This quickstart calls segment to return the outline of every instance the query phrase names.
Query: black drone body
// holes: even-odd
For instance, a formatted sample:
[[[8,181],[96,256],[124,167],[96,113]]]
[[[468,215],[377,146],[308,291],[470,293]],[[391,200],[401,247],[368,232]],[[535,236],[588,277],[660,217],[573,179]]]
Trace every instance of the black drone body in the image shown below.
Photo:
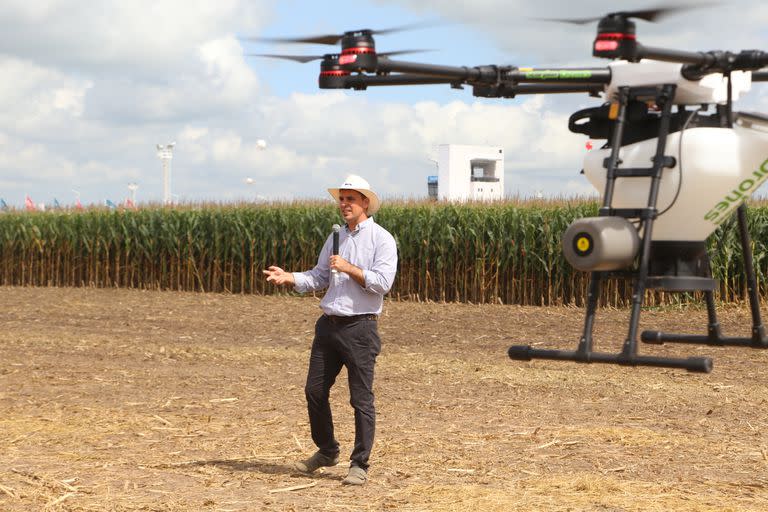
[[[537,69],[508,66],[447,66],[394,60],[390,57],[418,50],[378,53],[373,36],[414,27],[402,27],[381,31],[366,29],[313,37],[266,41],[341,45],[341,53],[318,56],[268,56],[304,62],[321,59],[319,88],[363,90],[373,86],[447,84],[453,87],[471,86],[474,96],[512,98],[521,94],[584,93],[604,98],[603,105],[574,113],[569,124],[571,131],[607,141],[585,158],[584,169],[588,179],[603,193],[598,217],[576,219],[562,237],[565,257],[576,269],[591,272],[583,333],[575,350],[555,350],[515,344],[509,348],[508,357],[518,360],[544,359],[677,368],[698,372],[712,371],[711,357],[679,358],[638,354],[638,341],[657,344],[667,342],[768,348],[768,336],[762,323],[744,201],[768,178],[768,116],[732,112],[733,101],[749,90],[751,82],[768,81],[768,52],[760,50],[691,52],[644,46],[637,39],[635,19],[653,21],[683,8],[613,12],[600,18],[552,20],[578,24],[598,22],[592,55],[612,60],[606,67]],[[738,223],[752,317],[750,337],[724,337],[717,319],[714,294],[718,284],[711,274],[705,239],[723,222],[733,216]],[[661,289],[673,292],[703,292],[709,318],[706,335],[673,334],[654,331],[638,332],[641,307],[647,289]],[[627,336],[619,353],[596,352],[592,335],[602,282],[614,277],[633,282],[632,304]]]

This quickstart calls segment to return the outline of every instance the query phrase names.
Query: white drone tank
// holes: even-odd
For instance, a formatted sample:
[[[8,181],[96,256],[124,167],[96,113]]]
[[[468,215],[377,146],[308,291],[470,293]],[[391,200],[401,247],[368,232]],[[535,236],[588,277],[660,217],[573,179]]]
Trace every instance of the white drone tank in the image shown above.
[[[676,89],[674,103],[688,105],[713,104],[725,104],[728,96],[727,88],[729,80],[721,73],[712,73],[704,76],[698,80],[689,80],[683,77],[682,72],[683,65],[679,63],[671,63],[644,59],[637,63],[632,63],[625,61],[613,61],[608,66],[611,72],[611,82],[606,88],[605,94],[606,98],[613,98],[617,96],[619,87],[626,86],[653,86],[661,84],[676,84]],[[731,73],[732,101],[737,101],[742,93],[748,92],[751,88],[751,72],[735,71]]]
[[[768,118],[753,114],[739,114],[733,128],[699,127],[669,134],[664,155],[675,157],[676,167],[663,169],[656,210],[661,213],[654,223],[652,241],[703,241],[746,199],[768,178]],[[682,78],[680,64],[644,60],[639,63],[611,62],[611,83],[606,89],[606,98],[615,98],[619,87],[675,83],[677,87],[674,104],[724,104],[727,99],[727,80],[720,72],[707,75],[697,81]],[[651,178],[617,178],[615,184],[612,208],[642,208],[647,207]],[[656,150],[657,137],[621,147],[619,154],[622,168],[650,167]],[[585,176],[597,190],[604,193],[606,178],[605,159],[610,156],[610,149],[595,149],[586,154],[584,165]],[[751,88],[751,72],[734,72],[731,77],[733,101]]]
[[[676,159],[676,167],[664,169],[656,208],[661,214],[654,223],[652,241],[703,241],[746,199],[768,179],[768,118],[750,114],[739,114],[733,128],[691,128],[668,136],[665,154]],[[612,207],[618,208],[642,208],[647,206],[651,178],[618,178],[615,183]],[[623,168],[649,167],[656,150],[656,138],[621,147],[619,155]],[[610,149],[589,151],[584,162],[585,177],[600,191],[604,191],[606,174],[603,162],[610,154]]]

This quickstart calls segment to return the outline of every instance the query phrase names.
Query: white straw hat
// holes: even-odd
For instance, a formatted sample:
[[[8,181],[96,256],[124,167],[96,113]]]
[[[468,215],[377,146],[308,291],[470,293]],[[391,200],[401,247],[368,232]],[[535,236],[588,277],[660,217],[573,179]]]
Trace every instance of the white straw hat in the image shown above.
[[[355,190],[362,194],[369,199],[369,206],[367,210],[367,215],[370,216],[374,215],[380,208],[380,201],[376,193],[372,191],[368,182],[360,176],[354,175],[349,175],[339,187],[335,188],[329,188],[328,191],[338,203],[339,193],[340,190]]]

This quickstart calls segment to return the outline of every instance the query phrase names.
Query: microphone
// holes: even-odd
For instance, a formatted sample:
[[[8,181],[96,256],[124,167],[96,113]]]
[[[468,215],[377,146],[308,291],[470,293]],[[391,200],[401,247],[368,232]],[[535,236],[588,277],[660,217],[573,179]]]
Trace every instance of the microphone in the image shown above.
[[[339,255],[339,239],[340,225],[334,224],[332,227],[333,232],[332,247],[332,255]],[[330,271],[334,274],[339,273],[335,268]]]

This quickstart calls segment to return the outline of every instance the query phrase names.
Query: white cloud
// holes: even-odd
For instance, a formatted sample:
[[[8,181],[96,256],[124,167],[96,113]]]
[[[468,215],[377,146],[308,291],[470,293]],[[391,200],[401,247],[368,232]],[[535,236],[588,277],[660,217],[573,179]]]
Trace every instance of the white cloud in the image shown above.
[[[54,182],[60,184],[59,194],[68,193],[70,188],[75,187],[88,189],[96,187],[105,180],[116,180],[122,182],[127,182],[138,177],[140,173],[137,169],[126,166],[113,166],[101,161],[88,160],[77,162],[50,151],[45,145],[37,143],[29,143],[21,139],[0,133],[0,169],[12,168],[14,173],[3,173],[3,186],[7,188],[15,188],[20,191],[33,193],[40,190],[39,182]]]
[[[213,157],[219,161],[229,163],[237,159],[238,155],[240,152],[242,144],[242,138],[238,134],[232,133],[228,133],[218,137],[217,137],[212,146]]]
[[[73,186],[82,192],[84,203],[91,196],[109,195],[110,189],[121,195],[127,180],[140,182],[145,194],[160,182],[153,144],[170,141],[176,135],[189,147],[180,162],[198,166],[210,161],[209,128],[216,123],[240,130],[259,99],[260,87],[254,71],[245,63],[242,49],[234,33],[256,33],[269,18],[270,8],[261,1],[225,0],[220,2],[167,0],[128,2],[109,0],[97,3],[44,0],[29,3],[10,0],[0,3],[0,129],[6,131],[0,161],[0,179],[4,184],[0,196],[17,202],[22,190],[31,189],[42,195],[65,196]]]
[[[187,156],[187,160],[194,165],[199,165],[205,163],[208,157],[208,153],[206,145],[209,129],[205,127],[188,126],[183,127],[177,139],[177,145],[182,148]]]
[[[242,48],[237,40],[232,37],[209,41],[200,46],[199,52],[201,60],[205,66],[206,75],[211,85],[216,89],[212,92],[224,102],[238,106],[255,98],[258,92],[258,82],[254,73],[251,68],[247,66],[243,58]]]
[[[195,57],[198,65],[182,73],[167,73],[159,80],[138,81],[132,78],[111,76],[97,81],[89,95],[87,115],[95,119],[113,120],[120,119],[123,123],[170,122],[181,122],[192,121],[207,117],[226,117],[238,114],[257,101],[259,90],[258,80],[253,71],[244,62],[241,47],[233,37],[210,41],[200,46]]]
[[[555,22],[546,19],[582,19],[598,17],[616,11],[665,7],[664,2],[641,0],[629,3],[604,0],[583,0],[576,2],[561,0],[545,0],[537,2],[518,0],[477,0],[470,2],[458,0],[377,0],[382,5],[396,3],[424,16],[438,16],[447,21],[471,27],[476,37],[491,38],[502,54],[509,58],[511,62],[499,63],[539,67],[577,65],[604,65],[607,61],[591,58],[591,52],[597,21],[581,25]],[[638,41],[649,46],[674,48],[691,51],[736,50],[755,47],[756,41],[765,41],[764,27],[768,20],[768,4],[755,0],[735,0],[707,3],[688,1],[674,2],[675,6],[691,6],[690,10],[672,13],[654,23],[637,20]]]
[[[2,133],[0,137],[0,168],[13,168],[15,172],[11,174],[3,173],[5,181],[19,187],[31,187],[36,181],[61,177],[70,178],[75,175],[76,165],[67,159],[51,153],[43,144],[29,143],[21,139]]]
[[[213,150],[217,159],[240,165],[243,173],[251,166],[250,176],[279,176],[283,183],[301,183],[307,194],[320,196],[327,186],[353,171],[363,174],[385,194],[396,196],[422,195],[426,189],[426,175],[434,173],[434,165],[427,157],[435,145],[449,143],[501,145],[506,149],[508,171],[525,170],[531,172],[559,165],[566,169],[577,169],[585,137],[567,132],[567,117],[546,112],[548,103],[535,98],[520,104],[467,103],[456,101],[443,105],[433,102],[422,102],[412,105],[393,103],[371,103],[364,97],[333,93],[319,93],[314,95],[297,95],[281,100],[273,100],[263,120],[265,125],[285,125],[266,151],[258,152],[254,149],[257,136],[251,136],[247,143],[235,133],[223,134],[214,144]],[[275,183],[270,186],[278,190],[282,184]]]
[[[5,52],[46,65],[82,69],[90,73],[111,74],[129,70],[132,74],[153,75],[171,66],[178,68],[189,67],[189,58],[193,49],[224,34],[255,33],[271,17],[268,2],[260,1],[221,0],[214,2],[203,0],[138,0],[130,2],[119,0],[101,0],[97,3],[66,0],[4,0],[0,5],[0,48]]]
[[[0,56],[0,122],[2,126],[11,127],[18,133],[29,134],[39,134],[43,132],[52,134],[64,131],[75,120],[83,116],[84,100],[87,92],[92,86],[91,81],[64,74],[52,69],[45,68],[23,60]]]
[[[296,81],[280,78],[283,68],[266,68],[259,77],[246,59],[239,35],[258,35],[272,18],[274,6],[262,0],[157,0],[82,2],[67,0],[5,0],[0,6],[0,197],[17,202],[27,189],[42,197],[65,197],[73,187],[83,194],[84,203],[125,196],[128,181],[140,183],[140,200],[161,198],[161,174],[154,144],[178,141],[173,162],[173,192],[190,199],[223,199],[259,195],[266,197],[325,197],[325,189],[351,171],[364,175],[386,196],[423,195],[435,165],[426,158],[437,144],[450,143],[499,145],[505,147],[508,189],[526,194],[539,190],[583,193],[591,187],[578,176],[585,138],[567,131],[567,117],[575,108],[600,102],[585,97],[521,97],[511,101],[474,100],[466,92],[440,101],[411,100],[401,88],[402,96],[349,91],[296,92],[283,98],[268,91],[297,91]],[[606,1],[529,3],[480,0],[475,2],[390,0],[381,4],[405,6],[415,16],[430,18],[434,13],[459,22],[443,31],[461,33],[456,42],[471,51],[473,37],[489,39],[509,63],[540,65],[588,60],[595,26],[562,26],[525,18],[555,13],[555,17],[598,15],[615,7]],[[638,22],[643,42],[706,49],[727,44],[729,49],[764,46],[768,6],[745,0],[738,9],[709,8],[655,25]],[[768,92],[757,88],[743,104],[749,111],[768,107]],[[308,14],[295,12],[306,24],[329,30],[330,19],[307,20]],[[430,34],[411,47],[430,47]],[[265,151],[256,144],[259,138],[269,141]],[[301,80],[306,85],[314,73],[304,73]],[[487,61],[486,56],[471,55],[478,63]],[[397,50],[397,39],[386,40]]]

